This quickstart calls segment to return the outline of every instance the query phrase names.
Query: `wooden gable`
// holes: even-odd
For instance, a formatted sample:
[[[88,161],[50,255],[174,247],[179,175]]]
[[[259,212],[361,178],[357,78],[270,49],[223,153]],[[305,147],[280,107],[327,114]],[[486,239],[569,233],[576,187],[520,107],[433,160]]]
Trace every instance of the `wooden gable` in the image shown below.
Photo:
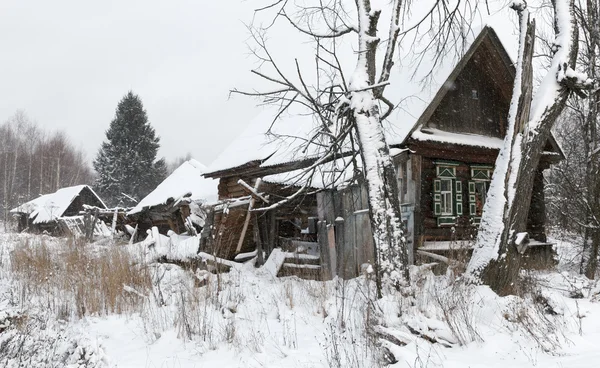
[[[446,86],[447,90],[439,102],[434,112],[424,126],[450,132],[475,134],[500,138],[504,138],[512,90],[512,82],[514,78],[514,71],[506,64],[497,47],[493,45],[492,37],[484,37],[455,79]]]
[[[494,138],[501,142],[507,132],[507,122],[515,74],[514,65],[494,30],[486,26],[474,41],[413,127],[400,146],[409,148],[416,153],[432,157],[457,159],[475,162],[494,163],[500,144],[490,145],[478,142],[475,136]],[[565,158],[552,133],[545,147],[542,163],[553,163]],[[416,133],[434,134],[437,131],[453,134],[455,141],[458,135],[463,137],[454,142],[433,136],[427,139],[415,137]]]

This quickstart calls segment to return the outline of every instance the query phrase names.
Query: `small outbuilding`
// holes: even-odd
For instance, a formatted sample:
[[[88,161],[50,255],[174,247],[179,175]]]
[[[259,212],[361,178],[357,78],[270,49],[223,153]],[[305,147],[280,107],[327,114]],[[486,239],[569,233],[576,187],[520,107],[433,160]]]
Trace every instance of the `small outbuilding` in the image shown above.
[[[193,235],[201,230],[204,225],[205,215],[202,206],[207,203],[217,201],[217,187],[218,181],[202,176],[206,169],[204,165],[192,158],[180,166],[150,193],[145,197],[133,208],[127,212],[128,220],[132,226],[137,226],[137,234],[144,234],[153,227],[157,227],[160,233],[165,234],[170,230],[180,234],[187,231]]]
[[[64,235],[65,230],[60,224],[60,220],[64,218],[80,217],[80,215],[84,210],[84,205],[107,209],[104,203],[88,184],[75,186],[62,188],[53,193],[43,195],[37,198],[18,206],[10,211],[17,221],[18,230],[23,231],[27,230],[33,232],[47,232],[54,235]]]

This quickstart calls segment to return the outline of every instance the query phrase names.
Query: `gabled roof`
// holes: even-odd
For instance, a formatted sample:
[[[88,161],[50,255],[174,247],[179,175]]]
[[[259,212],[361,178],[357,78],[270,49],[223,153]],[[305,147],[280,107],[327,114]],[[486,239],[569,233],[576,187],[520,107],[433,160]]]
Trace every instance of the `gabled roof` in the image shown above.
[[[514,78],[515,72],[513,62],[501,42],[493,28],[488,26],[484,26],[464,55],[454,67],[451,71],[446,79],[439,86],[437,91],[424,110],[419,116],[408,133],[403,139],[402,143],[404,143],[414,135],[415,131],[424,126],[429,120],[444,98],[454,85],[458,76],[459,76],[485,40],[489,41],[493,46],[500,57],[501,63],[505,68],[505,72],[509,74],[511,78]]]
[[[52,222],[62,216],[72,203],[80,194],[83,190],[89,190],[106,209],[106,206],[94,191],[87,185],[80,185],[76,186],[62,188],[53,193],[43,195],[35,199],[25,203],[11,210],[10,213],[17,214],[27,214],[29,218],[33,220],[33,224],[38,224]]]
[[[403,140],[401,145],[406,146],[409,141],[420,141],[437,142],[462,146],[481,147],[492,149],[501,149],[503,142],[503,138],[477,134],[445,131],[427,125],[436,110],[455,84],[456,81],[485,41],[491,46],[501,62],[502,70],[488,70],[489,78],[497,80],[503,74],[509,77],[511,87],[515,74],[514,64],[493,28],[485,26],[475,39],[465,54],[450,73],[444,82],[440,86],[430,103],[419,117]],[[564,155],[553,135],[551,133],[546,148],[546,153],[558,154],[559,158],[564,159]],[[509,101],[512,94],[505,91],[503,97]]]
[[[211,202],[217,200],[217,181],[202,176],[206,169],[204,165],[194,159],[190,159],[180,166],[151,192],[138,203],[127,215],[131,215],[139,213],[146,209],[171,202],[175,203],[185,198],[192,201],[201,200]]]

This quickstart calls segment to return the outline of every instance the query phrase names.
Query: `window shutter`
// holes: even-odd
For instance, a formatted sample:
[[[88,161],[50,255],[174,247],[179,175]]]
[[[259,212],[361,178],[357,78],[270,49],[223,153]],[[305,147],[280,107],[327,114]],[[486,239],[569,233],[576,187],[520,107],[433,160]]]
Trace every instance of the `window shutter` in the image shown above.
[[[476,193],[475,187],[475,183],[474,181],[470,181],[468,182],[469,196],[469,212],[471,216],[475,216],[476,214],[476,200],[475,191]]]
[[[435,179],[434,182],[434,195],[433,193],[434,199],[433,203],[434,209],[434,215],[438,216],[441,215],[441,182],[439,179]]]
[[[462,191],[462,182],[458,180],[456,180],[455,185],[455,207],[456,215],[462,215],[463,213]]]

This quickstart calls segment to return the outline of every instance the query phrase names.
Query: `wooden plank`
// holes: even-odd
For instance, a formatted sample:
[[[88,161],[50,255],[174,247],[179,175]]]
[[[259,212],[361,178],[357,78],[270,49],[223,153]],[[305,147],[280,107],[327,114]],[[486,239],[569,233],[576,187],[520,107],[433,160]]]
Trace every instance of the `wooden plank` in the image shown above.
[[[340,277],[347,279],[346,272],[347,260],[345,256],[347,251],[347,246],[345,242],[345,227],[344,229],[345,221],[343,218],[340,217],[335,219],[335,239],[337,255],[336,266],[336,274]]]
[[[356,236],[356,219],[354,215],[349,215],[345,218],[344,235],[344,250],[345,276],[348,278],[352,278],[358,276],[357,253],[357,248],[358,246]]]
[[[332,224],[335,218],[334,209],[334,199],[333,201],[334,191],[323,191],[316,194],[317,201],[317,213],[319,221],[326,221]]]
[[[253,233],[255,244],[256,244],[257,258],[255,265],[255,267],[259,267],[263,265],[264,261],[263,256],[263,243],[261,239],[260,230],[258,222],[258,215],[254,213],[253,220]]]
[[[335,234],[335,230],[333,225],[327,225],[328,244],[329,248],[328,252],[329,254],[329,273],[330,271],[329,277],[333,278],[337,275],[337,258],[336,249]]]
[[[318,240],[320,251],[321,258],[322,268],[324,279],[331,275],[331,270],[329,250],[329,237],[327,227],[327,223],[324,221],[318,221]]]
[[[253,197],[251,197],[243,227],[240,236],[237,246],[236,251],[237,254],[241,251],[242,245],[244,241],[245,236],[250,220],[252,214],[251,212],[254,206],[256,199]],[[259,188],[261,180],[257,178],[255,185],[256,192]]]

